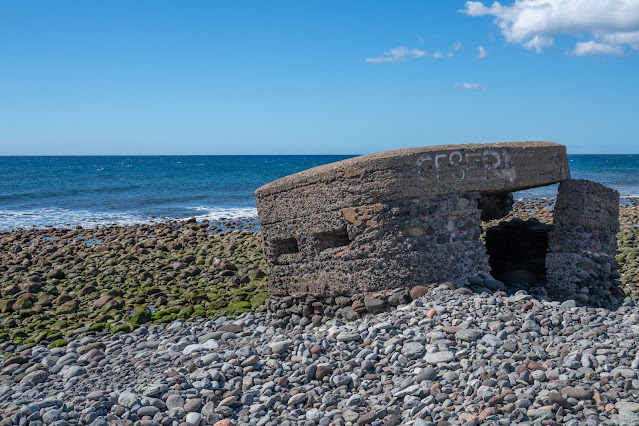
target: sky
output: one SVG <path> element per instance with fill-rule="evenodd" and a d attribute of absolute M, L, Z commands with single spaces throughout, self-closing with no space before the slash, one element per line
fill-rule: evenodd
<path fill-rule="evenodd" d="M 566 145 L 569 153 L 639 153 L 639 0 L 412 1 L 187 1 L 138 0 L 80 1 L 0 0 L 0 155 L 315 154 L 360 154 L 413 146 L 546 139 Z"/>

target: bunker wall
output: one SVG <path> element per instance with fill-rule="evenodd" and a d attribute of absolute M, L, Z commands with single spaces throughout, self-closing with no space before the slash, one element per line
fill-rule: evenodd
<path fill-rule="evenodd" d="M 559 300 L 574 299 L 578 302 L 594 306 L 610 308 L 618 306 L 623 294 L 614 280 L 619 277 L 618 265 L 615 259 L 617 244 L 615 235 L 619 230 L 619 192 L 600 184 L 585 180 L 569 179 L 560 184 L 554 215 L 554 226 L 549 235 L 549 245 L 546 263 L 548 286 L 550 296 Z"/>
<path fill-rule="evenodd" d="M 477 205 L 479 192 L 463 194 L 450 194 L 344 208 L 337 212 L 325 212 L 265 229 L 265 251 L 269 265 L 269 283 L 272 294 L 279 296 L 289 295 L 303 297 L 308 295 L 329 296 L 344 294 L 353 295 L 403 286 L 407 287 L 432 282 L 451 281 L 490 272 L 484 244 L 479 241 L 481 213 Z"/>

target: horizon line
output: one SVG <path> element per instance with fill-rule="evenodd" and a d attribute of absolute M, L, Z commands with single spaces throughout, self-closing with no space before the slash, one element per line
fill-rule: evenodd
<path fill-rule="evenodd" d="M 10 155 L 0 154 L 0 158 L 29 157 L 179 157 L 198 157 L 207 156 L 211 157 L 256 156 L 288 156 L 292 157 L 297 156 L 345 156 L 354 157 L 368 154 L 40 154 L 20 154 Z M 639 153 L 567 153 L 568 156 L 578 156 L 633 155 L 639 155 Z M 379 153 L 384 151 L 375 151 Z"/>

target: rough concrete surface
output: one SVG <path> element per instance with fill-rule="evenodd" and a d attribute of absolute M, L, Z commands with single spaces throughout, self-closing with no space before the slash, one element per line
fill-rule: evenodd
<path fill-rule="evenodd" d="M 274 181 L 256 190 L 257 207 L 264 238 L 264 249 L 269 268 L 269 284 L 272 296 L 292 297 L 352 295 L 446 281 L 460 285 L 492 278 L 486 246 L 479 240 L 482 221 L 504 217 L 511 209 L 513 191 L 563 182 L 558 203 L 557 227 L 551 237 L 551 257 L 544 260 L 545 246 L 535 249 L 542 254 L 537 264 L 543 265 L 537 277 L 547 278 L 543 266 L 553 271 L 564 268 L 571 254 L 583 255 L 586 247 L 569 248 L 565 236 L 589 226 L 598 232 L 594 238 L 606 247 L 597 251 L 609 255 L 613 249 L 607 239 L 615 230 L 614 194 L 601 185 L 586 181 L 571 181 L 565 147 L 551 142 L 508 142 L 491 144 L 469 144 L 410 148 L 371 154 L 321 166 Z M 572 278 L 552 272 L 548 276 L 558 297 L 563 298 L 584 287 L 574 285 Z M 600 282 L 605 274 L 592 278 L 592 282 Z"/>

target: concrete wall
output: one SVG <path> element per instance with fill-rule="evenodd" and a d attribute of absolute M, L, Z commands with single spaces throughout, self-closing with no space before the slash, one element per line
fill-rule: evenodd
<path fill-rule="evenodd" d="M 489 271 L 485 247 L 479 241 L 481 211 L 478 207 L 479 194 L 497 194 L 487 203 L 495 207 L 489 216 L 503 215 L 509 208 L 508 192 L 559 182 L 570 177 L 565 147 L 549 142 L 510 143 L 437 146 L 405 149 L 372 154 L 318 167 L 274 181 L 258 189 L 256 195 L 259 218 L 264 237 L 265 256 L 269 267 L 269 286 L 274 296 L 350 295 L 444 281 L 461 280 Z"/>
<path fill-rule="evenodd" d="M 477 192 L 464 194 L 450 194 L 344 208 L 338 212 L 326 212 L 264 229 L 265 251 L 269 265 L 269 288 L 275 296 L 291 295 L 297 297 L 312 295 L 332 296 L 342 294 L 352 295 L 398 287 L 407 287 L 435 282 L 450 281 L 489 272 L 485 247 L 479 240 L 481 221 L 477 201 L 481 195 Z"/>
<path fill-rule="evenodd" d="M 549 246 L 546 262 L 549 296 L 560 300 L 574 299 L 578 302 L 598 307 L 613 308 L 621 303 L 623 295 L 616 282 L 618 265 L 615 259 L 617 244 L 615 235 L 619 230 L 619 193 L 603 185 L 585 180 L 572 179 L 561 182 L 554 212 L 554 226 L 549 235 Z"/>

